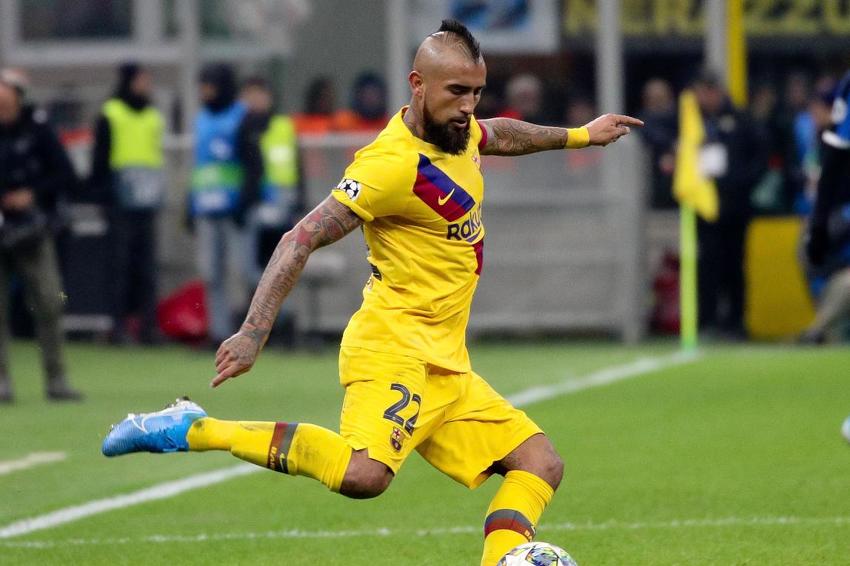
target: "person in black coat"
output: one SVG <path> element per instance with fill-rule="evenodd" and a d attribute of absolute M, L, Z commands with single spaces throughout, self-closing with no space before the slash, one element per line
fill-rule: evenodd
<path fill-rule="evenodd" d="M 64 300 L 54 242 L 54 233 L 62 224 L 61 203 L 76 185 L 76 177 L 66 152 L 47 122 L 45 114 L 23 104 L 25 84 L 19 74 L 5 70 L 0 72 L 0 402 L 12 402 L 14 398 L 8 367 L 9 322 L 7 318 L 11 275 L 16 275 L 24 284 L 29 305 L 33 312 L 46 380 L 46 397 L 54 401 L 81 400 L 83 395 L 69 386 L 64 362 L 61 320 Z"/>
<path fill-rule="evenodd" d="M 654 78 L 645 84 L 643 92 L 643 106 L 638 117 L 644 121 L 644 126 L 638 132 L 649 148 L 652 164 L 651 206 L 655 209 L 675 209 L 677 204 L 673 196 L 672 183 L 675 160 L 675 145 L 677 138 L 678 120 L 675 102 L 670 84 L 662 79 Z"/>
<path fill-rule="evenodd" d="M 694 83 L 694 91 L 703 120 L 705 138 L 700 154 L 700 167 L 706 175 L 714 180 L 718 191 L 719 214 L 716 222 L 711 223 L 700 220 L 698 224 L 699 252 L 699 308 L 701 325 L 705 330 L 717 332 L 732 339 L 745 337 L 743 320 L 745 288 L 744 269 L 744 251 L 746 232 L 752 215 L 751 192 L 767 168 L 765 138 L 748 114 L 734 107 L 716 74 L 705 70 Z"/>

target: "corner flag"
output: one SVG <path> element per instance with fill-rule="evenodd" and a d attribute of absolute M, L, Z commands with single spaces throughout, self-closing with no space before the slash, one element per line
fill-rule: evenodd
<path fill-rule="evenodd" d="M 680 205 L 691 207 L 703 219 L 710 222 L 716 221 L 718 214 L 718 203 L 717 190 L 713 181 L 707 178 L 700 172 L 699 161 L 700 148 L 705 136 L 703 124 L 695 96 L 690 90 L 684 90 L 680 96 L 679 103 L 679 136 L 673 183 L 673 193 Z"/>

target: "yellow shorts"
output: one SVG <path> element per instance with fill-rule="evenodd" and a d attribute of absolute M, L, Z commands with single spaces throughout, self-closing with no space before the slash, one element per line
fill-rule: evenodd
<path fill-rule="evenodd" d="M 492 389 L 486 381 L 474 372 L 458 373 L 437 368 L 413 357 L 372 351 L 359 348 L 342 347 L 339 360 L 340 380 L 346 391 L 340 419 L 340 433 L 355 450 L 368 449 L 369 457 L 386 464 L 395 474 L 414 448 L 433 466 L 467 487 L 475 488 L 489 477 L 491 464 L 502 459 L 528 438 L 543 431 L 524 412 L 517 409 Z"/>

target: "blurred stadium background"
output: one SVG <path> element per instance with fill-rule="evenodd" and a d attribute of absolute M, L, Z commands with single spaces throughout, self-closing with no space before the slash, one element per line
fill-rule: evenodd
<path fill-rule="evenodd" d="M 352 84 L 364 73 L 376 74 L 386 85 L 386 112 L 393 113 L 407 98 L 406 76 L 413 47 L 435 22 L 448 15 L 464 16 L 482 38 L 490 76 L 478 116 L 523 114 L 544 123 L 576 125 L 605 110 L 646 116 L 654 102 L 646 84 L 660 78 L 672 94 L 683 90 L 705 63 L 725 71 L 726 20 L 720 2 L 594 2 L 589 0 L 484 2 L 415 1 L 347 3 L 298 0 L 110 1 L 12 0 L 2 2 L 0 64 L 25 70 L 31 78 L 30 98 L 45 108 L 64 139 L 83 180 L 88 173 L 93 125 L 102 105 L 113 89 L 117 65 L 133 59 L 154 69 L 156 106 L 167 116 L 168 207 L 162 216 L 158 276 L 164 297 L 195 276 L 194 243 L 182 222 L 191 164 L 190 120 L 198 106 L 198 73 L 204 62 L 231 62 L 241 78 L 257 74 L 271 79 L 280 112 L 306 113 L 310 86 L 317 78 L 328 77 L 338 111 L 350 106 Z M 666 152 L 635 139 L 604 151 L 544 155 L 522 160 L 488 159 L 488 269 L 477 298 L 471 331 L 545 331 L 590 330 L 634 341 L 646 336 L 655 311 L 675 306 L 676 298 L 652 288 L 664 271 L 664 252 L 678 253 L 678 221 L 669 183 L 657 169 Z M 840 76 L 848 62 L 844 46 L 850 26 L 847 3 L 828 1 L 747 3 L 745 13 L 749 83 L 772 151 L 763 179 L 752 190 L 757 234 L 747 258 L 749 334 L 761 338 L 790 338 L 804 329 L 814 312 L 804 287 L 797 249 L 767 250 L 777 216 L 800 228 L 806 210 L 796 203 L 805 181 L 790 178 L 780 150 L 796 132 L 773 127 L 784 120 L 793 122 L 824 85 Z M 88 260 L 65 262 L 69 330 L 106 332 L 111 324 L 102 290 L 109 282 L 104 253 L 98 258 L 97 234 L 106 235 L 107 223 L 82 191 L 72 209 L 71 247 Z M 315 266 L 310 291 L 304 285 L 290 303 L 300 328 L 338 333 L 359 302 L 358 290 L 368 273 L 360 244 L 351 237 Z M 337 181 L 353 151 L 371 139 L 371 133 L 349 129 L 300 135 L 309 204 L 317 203 Z M 655 325 L 675 333 L 676 314 L 656 314 Z M 775 285 L 790 278 L 795 284 Z"/>
<path fill-rule="evenodd" d="M 213 363 L 202 342 L 129 349 L 110 348 L 108 214 L 86 191 L 95 120 L 113 90 L 118 65 L 137 60 L 154 72 L 154 102 L 166 118 L 167 200 L 160 222 L 156 271 L 162 300 L 198 279 L 195 239 L 184 222 L 193 151 L 192 120 L 198 108 L 198 75 L 207 62 L 229 62 L 241 78 L 258 75 L 270 81 L 278 110 L 295 117 L 307 113 L 317 80 L 326 77 L 337 115 L 352 108 L 354 84 L 366 74 L 384 84 L 384 113 L 392 115 L 408 98 L 406 77 L 416 44 L 446 16 L 464 20 L 483 43 L 489 78 L 478 117 L 505 115 L 577 127 L 603 111 L 650 117 L 658 104 L 675 115 L 675 98 L 707 64 L 726 76 L 730 64 L 728 2 L 717 0 L 361 0 L 0 0 L 0 66 L 22 70 L 28 77 L 27 99 L 48 112 L 83 182 L 68 207 L 69 229 L 58 237 L 66 303 L 69 372 L 89 398 L 81 407 L 48 407 L 40 400 L 30 317 L 19 291 L 12 303 L 15 341 L 10 352 L 18 402 L 0 409 L 0 492 L 0 547 L 0 563 L 238 563 L 278 559 L 287 564 L 474 564 L 479 542 L 477 530 L 488 494 L 454 498 L 456 488 L 417 462 L 384 502 L 364 504 L 362 519 L 352 520 L 350 508 L 311 485 L 255 476 L 176 498 L 45 530 L 14 529 L 31 517 L 233 464 L 225 457 L 151 460 L 153 472 L 139 460 L 107 462 L 97 452 L 106 425 L 127 410 L 148 410 L 186 392 L 225 418 L 297 418 L 334 426 L 341 393 L 336 386 L 335 346 L 370 272 L 358 234 L 316 254 L 287 305 L 290 324 L 273 340 L 257 373 L 217 398 L 204 389 Z M 815 311 L 801 249 L 812 184 L 798 130 L 850 65 L 850 3 L 845 0 L 742 2 L 746 43 L 745 108 L 762 132 L 767 157 L 762 175 L 746 195 L 750 209 L 744 266 L 746 295 L 743 332 L 703 331 L 704 354 L 679 369 L 651 370 L 634 383 L 543 402 L 528 409 L 558 440 L 575 480 L 543 519 L 556 527 L 541 532 L 587 564 L 788 563 L 845 565 L 848 555 L 847 449 L 836 432 L 847 411 L 847 322 L 829 335 L 835 348 L 787 347 L 811 324 Z M 659 144 L 637 134 L 607 148 L 520 158 L 484 158 L 488 239 L 484 272 L 470 323 L 473 362 L 505 394 L 562 383 L 647 359 L 667 359 L 678 348 L 680 213 L 671 193 L 673 138 Z M 319 202 L 338 181 L 355 150 L 369 142 L 376 132 L 363 124 L 301 129 L 298 139 L 309 206 Z M 63 453 L 59 464 L 6 473 L 6 464 L 45 451 Z M 380 529 L 408 521 L 402 510 L 423 506 L 414 538 Z M 199 548 L 225 522 L 236 534 Z M 282 342 L 313 352 L 278 353 Z M 429 533 L 458 526 L 450 537 Z M 464 501 L 448 511 L 442 500 Z"/>

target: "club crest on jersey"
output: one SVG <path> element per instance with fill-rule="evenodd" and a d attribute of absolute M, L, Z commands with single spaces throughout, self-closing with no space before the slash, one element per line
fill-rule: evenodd
<path fill-rule="evenodd" d="M 336 188 L 345 192 L 352 201 L 356 200 L 359 195 L 361 191 L 361 187 L 360 183 L 352 179 L 345 178 L 338 184 Z"/>
<path fill-rule="evenodd" d="M 396 452 L 400 452 L 402 448 L 402 444 L 404 437 L 401 430 L 395 426 L 393 430 L 390 437 L 390 443 L 393 448 Z"/>

